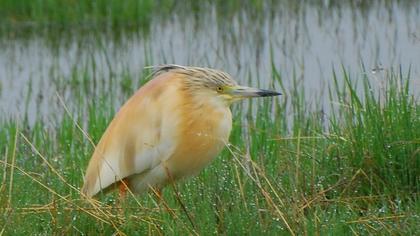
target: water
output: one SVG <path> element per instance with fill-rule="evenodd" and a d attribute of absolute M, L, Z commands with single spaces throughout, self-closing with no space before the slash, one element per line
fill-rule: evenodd
<path fill-rule="evenodd" d="M 342 66 L 348 70 L 353 78 L 361 78 L 361 63 L 368 71 L 368 76 L 378 84 L 386 71 L 401 66 L 404 72 L 411 68 L 413 83 L 413 92 L 418 98 L 420 85 L 420 1 L 408 3 L 400 1 L 385 5 L 379 1 L 365 8 L 358 8 L 347 5 L 328 8 L 318 4 L 304 4 L 295 9 L 281 4 L 264 9 L 264 14 L 255 15 L 252 9 L 237 12 L 226 17 L 213 6 L 198 18 L 192 14 L 182 15 L 175 13 L 163 19 L 157 17 L 151 21 L 150 32 L 146 35 L 140 32 L 123 32 L 115 37 L 106 32 L 68 33 L 54 39 L 42 33 L 16 37 L 4 36 L 0 39 L 0 119 L 6 119 L 27 116 L 32 120 L 38 117 L 48 117 L 62 105 L 58 101 L 57 94 L 65 99 L 71 108 L 74 98 L 82 87 L 73 87 L 62 81 L 70 81 L 78 76 L 85 75 L 96 81 L 94 87 L 101 87 L 106 90 L 119 84 L 127 76 L 135 80 L 132 86 L 137 87 L 137 82 L 142 76 L 144 66 L 169 63 L 212 67 L 221 69 L 233 75 L 240 83 L 267 88 L 274 86 L 279 89 L 278 85 L 272 83 L 272 64 L 280 71 L 285 87 L 285 95 L 292 89 L 292 78 L 297 78 L 305 87 L 309 101 L 324 94 L 332 76 L 332 70 L 340 71 Z M 116 105 L 123 103 L 124 96 L 117 96 Z M 95 92 L 89 91 L 82 96 L 95 96 Z M 324 96 L 321 102 L 328 103 L 328 99 Z M 116 83 L 111 84 L 105 81 L 111 80 Z"/>

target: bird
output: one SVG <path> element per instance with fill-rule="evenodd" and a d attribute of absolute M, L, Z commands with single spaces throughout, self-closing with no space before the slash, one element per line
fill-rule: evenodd
<path fill-rule="evenodd" d="M 282 93 L 273 91 L 241 86 L 228 74 L 219 70 L 209 68 L 175 65 L 159 65 L 151 75 L 151 79 L 137 90 L 133 96 L 121 107 L 112 120 L 99 141 L 88 164 L 84 178 L 84 182 L 81 192 L 86 197 L 95 197 L 101 192 L 106 192 L 119 187 L 120 192 L 129 191 L 135 194 L 141 194 L 153 189 L 161 190 L 164 186 L 174 181 L 197 175 L 202 169 L 211 163 L 228 143 L 229 137 L 232 127 L 232 114 L 230 108 L 231 104 L 246 98 L 276 96 Z"/>

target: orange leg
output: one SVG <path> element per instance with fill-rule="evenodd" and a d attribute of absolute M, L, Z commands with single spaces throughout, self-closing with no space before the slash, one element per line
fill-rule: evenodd
<path fill-rule="evenodd" d="M 160 188 L 153 188 L 153 191 L 157 198 L 157 199 L 159 203 L 162 199 L 162 189 Z"/>
<path fill-rule="evenodd" d="M 117 210 L 118 214 L 123 215 L 124 215 L 124 210 L 123 212 L 124 207 L 124 205 L 123 207 L 127 195 L 128 189 L 128 184 L 129 184 L 128 180 L 125 178 L 118 182 L 118 191 L 119 195 L 117 200 L 116 203 Z"/>
<path fill-rule="evenodd" d="M 129 184 L 127 179 L 125 178 L 121 180 L 119 184 L 119 197 L 120 199 L 124 199 L 126 197 L 128 190 L 128 184 Z"/>

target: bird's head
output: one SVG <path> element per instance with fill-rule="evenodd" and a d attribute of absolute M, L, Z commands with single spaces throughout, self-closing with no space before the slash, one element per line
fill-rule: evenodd
<path fill-rule="evenodd" d="M 282 95 L 279 92 L 249 87 L 238 85 L 236 81 L 231 76 L 224 72 L 215 69 L 195 67 L 186 67 L 173 65 L 169 65 L 167 70 L 176 70 L 177 73 L 185 74 L 186 82 L 186 88 L 193 93 L 197 94 L 201 97 L 206 97 L 210 99 L 222 100 L 225 104 L 229 105 L 236 101 L 238 101 L 247 98 L 262 97 Z"/>

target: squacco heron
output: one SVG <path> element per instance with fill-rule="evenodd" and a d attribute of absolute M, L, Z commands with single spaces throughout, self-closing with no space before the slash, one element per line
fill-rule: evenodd
<path fill-rule="evenodd" d="M 82 192 L 89 197 L 95 196 L 102 190 L 110 188 L 117 185 L 124 186 L 134 193 L 142 193 L 151 188 L 160 189 L 171 181 L 195 175 L 212 161 L 221 151 L 227 143 L 232 126 L 232 117 L 230 106 L 233 102 L 247 98 L 272 96 L 281 95 L 277 92 L 240 86 L 227 74 L 221 71 L 207 68 L 192 67 L 173 65 L 166 65 L 158 68 L 153 74 L 153 78 L 143 86 L 123 105 L 106 130 L 99 142 L 88 165 Z"/>

